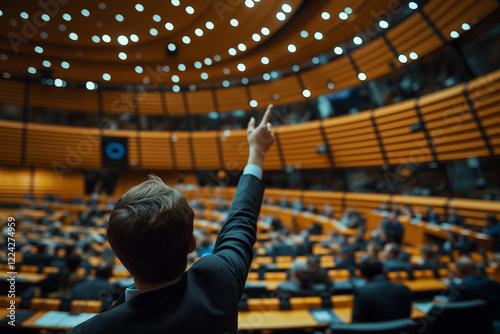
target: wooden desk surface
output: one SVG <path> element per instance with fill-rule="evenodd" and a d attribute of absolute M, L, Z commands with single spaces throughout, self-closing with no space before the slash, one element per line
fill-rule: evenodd
<path fill-rule="evenodd" d="M 419 279 L 421 280 L 407 281 L 403 281 L 402 284 L 403 284 L 410 288 L 411 291 L 416 292 L 427 291 L 444 290 L 448 288 L 448 286 L 437 279 Z"/>
<path fill-rule="evenodd" d="M 21 280 L 27 283 L 37 283 L 47 277 L 47 274 L 37 273 L 19 273 L 15 275 L 17 281 Z M 3 280 L 10 278 L 11 274 L 10 276 L 8 273 L 4 272 L 0 273 L 0 279 Z"/>

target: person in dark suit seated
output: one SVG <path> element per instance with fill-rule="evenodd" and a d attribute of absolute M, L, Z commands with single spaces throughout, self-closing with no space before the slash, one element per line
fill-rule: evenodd
<path fill-rule="evenodd" d="M 436 270 L 440 268 L 441 266 L 439 259 L 439 257 L 436 252 L 435 249 L 434 245 L 429 244 L 424 246 L 420 249 L 420 254 L 422 261 L 419 265 L 415 266 L 414 269 L 432 270 Z"/>
<path fill-rule="evenodd" d="M 290 205 L 287 200 L 287 197 L 283 195 L 281 198 L 280 203 L 279 201 L 279 206 L 282 208 L 289 208 L 290 206 Z"/>
<path fill-rule="evenodd" d="M 397 218 L 396 214 L 394 212 L 390 212 L 387 216 L 381 223 L 381 227 L 386 234 L 388 242 L 394 242 L 398 244 L 401 244 L 403 237 L 404 232 L 404 228 Z"/>
<path fill-rule="evenodd" d="M 271 223 L 271 226 L 274 231 L 279 231 L 283 230 L 283 224 L 282 222 L 277 215 L 273 215 Z"/>
<path fill-rule="evenodd" d="M 284 234 L 279 232 L 272 236 L 272 245 L 269 250 L 269 252 L 273 257 L 280 256 L 294 256 L 295 252 L 291 242 Z"/>
<path fill-rule="evenodd" d="M 339 256 L 335 258 L 335 269 L 346 269 L 350 271 L 350 272 L 354 272 L 358 267 L 357 262 L 356 264 L 353 248 L 349 245 L 345 245 L 340 248 Z"/>
<path fill-rule="evenodd" d="M 36 246 L 38 251 L 34 254 L 28 253 L 23 254 L 23 259 L 22 264 L 29 265 L 46 266 L 50 266 L 51 262 L 59 259 L 55 255 L 51 253 L 50 248 L 50 241 L 45 240 Z"/>
<path fill-rule="evenodd" d="M 318 257 L 310 256 L 307 261 L 295 260 L 292 265 L 291 270 L 291 274 L 292 280 L 282 283 L 278 287 L 278 293 L 283 293 L 289 295 L 290 297 L 307 296 L 314 296 L 326 291 L 331 292 L 333 285 L 324 270 L 320 266 L 320 261 Z"/>
<path fill-rule="evenodd" d="M 427 206 L 427 211 L 424 217 L 423 216 L 423 220 L 432 224 L 441 224 L 441 220 L 439 215 L 435 212 L 432 206 Z"/>
<path fill-rule="evenodd" d="M 146 181 L 132 188 L 117 201 L 109 220 L 107 235 L 109 243 L 114 252 L 133 277 L 135 284 L 127 288 L 110 310 L 95 316 L 70 330 L 72 334 L 101 333 L 184 333 L 236 333 L 238 328 L 238 306 L 253 257 L 253 247 L 256 240 L 257 220 L 263 200 L 264 188 L 262 181 L 262 167 L 266 154 L 275 141 L 270 122 L 272 107 L 270 104 L 260 125 L 256 126 L 253 117 L 248 125 L 247 138 L 249 145 L 249 158 L 238 185 L 227 220 L 221 227 L 212 255 L 201 258 L 186 271 L 188 255 L 196 249 L 196 240 L 193 234 L 194 213 L 184 196 L 177 190 L 166 185 L 159 177 L 151 175 Z"/>
<path fill-rule="evenodd" d="M 497 282 L 483 275 L 481 275 L 476 263 L 470 258 L 464 256 L 457 260 L 456 267 L 458 277 L 462 279 L 462 282 L 456 286 L 450 286 L 450 293 L 448 296 L 450 301 L 465 301 L 479 299 L 487 301 L 490 305 L 492 310 L 498 311 L 500 306 L 500 284 Z"/>
<path fill-rule="evenodd" d="M 411 269 L 409 261 L 409 257 L 405 260 L 406 256 L 402 255 L 403 254 L 398 244 L 392 242 L 386 244 L 383 249 L 383 266 L 386 272 L 389 271 L 408 271 Z"/>
<path fill-rule="evenodd" d="M 114 284 L 107 281 L 112 277 L 113 263 L 112 259 L 106 259 L 100 263 L 96 269 L 95 278 L 76 285 L 74 287 L 70 294 L 69 294 L 72 300 L 100 300 L 104 303 L 110 303 L 118 298 L 123 289 L 120 288 L 118 284 Z"/>
<path fill-rule="evenodd" d="M 390 282 L 384 274 L 383 265 L 378 259 L 372 258 L 368 258 L 361 263 L 359 268 L 362 276 L 367 281 L 366 285 L 359 287 L 354 290 L 354 305 L 352 313 L 352 323 L 367 322 L 376 322 L 394 320 L 398 319 L 409 318 L 411 313 L 412 293 L 408 287 Z"/>
<path fill-rule="evenodd" d="M 458 235 L 452 232 L 449 232 L 446 240 L 443 245 L 442 250 L 442 255 L 449 255 L 452 259 L 457 260 L 454 257 L 454 251 L 457 250 L 461 254 L 470 254 L 475 248 L 474 243 L 470 240 L 460 235 Z"/>
<path fill-rule="evenodd" d="M 447 223 L 453 225 L 465 227 L 465 220 L 462 216 L 458 215 L 457 210 L 455 207 L 450 207 L 449 212 L 448 218 L 447 219 Z"/>

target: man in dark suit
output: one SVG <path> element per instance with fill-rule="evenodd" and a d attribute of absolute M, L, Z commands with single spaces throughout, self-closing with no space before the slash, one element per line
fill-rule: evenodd
<path fill-rule="evenodd" d="M 404 228 L 394 212 L 390 212 L 387 216 L 381 223 L 381 227 L 384 231 L 387 236 L 389 242 L 394 242 L 398 244 L 401 244 L 403 237 L 404 232 Z"/>
<path fill-rule="evenodd" d="M 352 316 L 352 322 L 375 322 L 409 318 L 411 313 L 412 294 L 408 287 L 390 282 L 383 273 L 383 268 L 382 263 L 377 259 L 373 258 L 369 258 L 360 263 L 360 272 L 367 282 L 367 284 L 354 290 L 354 304 Z"/>
<path fill-rule="evenodd" d="M 157 176 L 150 176 L 148 180 L 130 190 L 118 200 L 110 217 L 107 234 L 110 245 L 123 264 L 132 274 L 135 284 L 128 288 L 111 309 L 94 317 L 69 331 L 74 334 L 93 333 L 169 333 L 173 334 L 196 333 L 236 333 L 238 325 L 238 305 L 253 257 L 253 246 L 256 240 L 256 224 L 263 198 L 262 167 L 266 153 L 272 145 L 274 138 L 269 121 L 273 110 L 270 104 L 260 125 L 256 127 L 253 117 L 248 126 L 249 159 L 239 183 L 226 223 L 222 226 L 215 244 L 213 254 L 201 258 L 186 272 L 187 255 L 196 249 L 196 240 L 193 234 L 193 212 L 186 200 L 177 190 L 166 186 Z"/>
<path fill-rule="evenodd" d="M 411 268 L 409 261 L 409 257 L 401 251 L 399 245 L 393 242 L 389 242 L 384 246 L 383 251 L 383 256 L 384 260 L 383 265 L 385 271 L 409 271 Z"/>
<path fill-rule="evenodd" d="M 75 285 L 70 295 L 72 300 L 101 300 L 102 302 L 111 304 L 112 301 L 119 297 L 119 293 L 124 290 L 116 283 L 114 284 L 108 281 L 111 276 L 112 278 L 113 264 L 112 260 L 107 260 L 100 263 L 95 272 L 95 278 Z"/>

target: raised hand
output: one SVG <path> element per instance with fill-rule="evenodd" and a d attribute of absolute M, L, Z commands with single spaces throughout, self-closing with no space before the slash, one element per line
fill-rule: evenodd
<path fill-rule="evenodd" d="M 272 115 L 273 106 L 271 103 L 268 107 L 260 124 L 255 128 L 255 118 L 252 117 L 248 125 L 247 132 L 247 138 L 250 148 L 248 164 L 255 164 L 262 167 L 263 162 L 266 154 L 271 147 L 274 142 L 274 135 L 272 131 L 272 126 L 269 121 Z"/>

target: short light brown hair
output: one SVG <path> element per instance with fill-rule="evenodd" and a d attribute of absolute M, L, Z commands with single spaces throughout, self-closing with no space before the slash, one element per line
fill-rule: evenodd
<path fill-rule="evenodd" d="M 110 217 L 107 233 L 107 237 L 113 251 L 132 275 L 142 283 L 149 284 L 157 284 L 169 281 L 182 274 L 187 266 L 187 257 L 193 232 L 193 225 L 194 213 L 183 195 L 177 190 L 166 185 L 158 176 L 149 175 L 147 180 L 138 185 L 133 187 L 117 201 Z"/>

